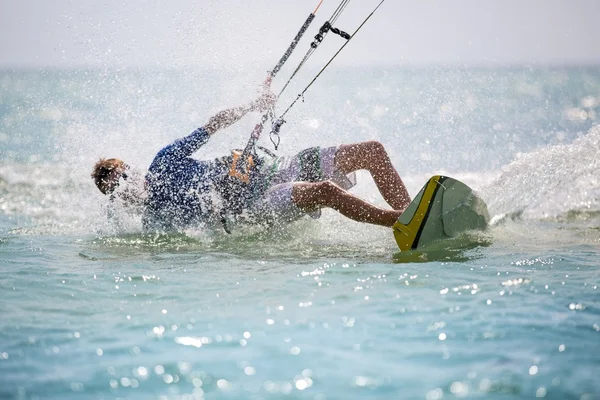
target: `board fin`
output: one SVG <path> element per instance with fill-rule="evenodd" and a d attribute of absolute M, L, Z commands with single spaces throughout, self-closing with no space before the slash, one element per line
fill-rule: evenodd
<path fill-rule="evenodd" d="M 489 216 L 485 202 L 478 196 L 465 184 L 455 179 L 445 176 L 437 175 L 431 177 L 393 226 L 394 237 L 401 251 L 413 250 L 447 238 L 454 237 L 466 231 L 477 230 L 483 230 L 488 226 Z"/>

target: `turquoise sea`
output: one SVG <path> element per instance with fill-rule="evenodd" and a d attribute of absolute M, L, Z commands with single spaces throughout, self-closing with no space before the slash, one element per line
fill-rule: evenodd
<path fill-rule="evenodd" d="M 476 189 L 487 203 L 495 224 L 472 243 L 450 242 L 416 253 L 398 253 L 390 230 L 351 222 L 328 210 L 320 220 L 304 219 L 280 231 L 238 230 L 232 235 L 198 229 L 171 235 L 143 234 L 138 218 L 125 216 L 118 227 L 105 218 L 106 199 L 96 190 L 88 174 L 98 157 L 120 157 L 143 171 L 160 148 L 203 124 L 213 112 L 252 99 L 265 71 L 92 69 L 0 70 L 0 399 L 454 399 L 600 399 L 600 67 L 528 68 L 355 68 L 328 70 L 293 108 L 283 129 L 280 154 L 291 154 L 309 146 L 380 140 L 414 196 L 430 175 L 442 173 L 462 180 Z M 214 136 L 197 157 L 215 157 L 244 144 L 259 115 L 249 116 L 233 128 Z M 379 204 L 384 204 L 368 174 L 360 173 L 356 194 Z M 280 101 L 281 109 L 294 98 L 315 71 L 307 71 Z"/>

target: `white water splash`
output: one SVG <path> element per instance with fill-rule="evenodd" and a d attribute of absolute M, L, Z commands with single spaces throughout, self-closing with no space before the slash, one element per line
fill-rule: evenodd
<path fill-rule="evenodd" d="M 600 126 L 595 126 L 586 135 L 576 139 L 572 144 L 551 146 L 529 153 L 518 155 L 516 160 L 504 168 L 498 178 L 492 181 L 481 190 L 488 203 L 491 214 L 497 217 L 504 215 L 517 215 L 526 219 L 549 219 L 562 217 L 570 212 L 591 213 L 600 211 L 600 169 Z"/>

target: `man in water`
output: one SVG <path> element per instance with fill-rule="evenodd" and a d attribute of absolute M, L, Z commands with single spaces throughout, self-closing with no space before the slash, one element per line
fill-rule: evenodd
<path fill-rule="evenodd" d="M 235 123 L 249 112 L 266 110 L 274 103 L 275 97 L 269 92 L 247 105 L 220 111 L 203 126 L 160 150 L 150 165 L 146 178 L 133 176 L 128 165 L 117 159 L 102 159 L 96 163 L 91 175 L 100 191 L 129 205 L 142 207 L 144 228 L 148 230 L 176 230 L 199 225 L 217 226 L 222 223 L 228 231 L 230 219 L 261 223 L 281 223 L 293 221 L 307 214 L 318 217 L 321 208 L 331 208 L 356 221 L 391 227 L 411 201 L 408 192 L 380 142 L 372 141 L 326 148 L 315 147 L 307 149 L 292 157 L 251 156 L 248 160 L 235 160 L 245 165 L 241 172 L 232 167 L 234 156 L 228 156 L 213 160 L 200 161 L 190 157 L 215 133 Z M 369 171 L 383 197 L 392 209 L 384 209 L 364 201 L 346 190 L 355 185 L 354 172 L 363 169 Z"/>

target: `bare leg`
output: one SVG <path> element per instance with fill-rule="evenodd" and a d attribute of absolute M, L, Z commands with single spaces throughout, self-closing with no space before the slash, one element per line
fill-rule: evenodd
<path fill-rule="evenodd" d="M 402 213 L 400 210 L 386 210 L 373 205 L 346 191 L 330 181 L 313 183 L 307 182 L 295 182 L 292 191 L 292 199 L 295 205 L 304 211 L 309 212 L 324 207 L 333 208 L 345 216 L 356 221 L 391 227 Z"/>
<path fill-rule="evenodd" d="M 357 170 L 364 169 L 370 172 L 381 194 L 387 203 L 395 210 L 405 210 L 410 202 L 410 196 L 404 184 L 399 175 L 393 166 L 385 149 L 382 144 L 376 141 L 370 141 L 347 145 L 341 145 L 338 150 L 335 157 L 335 167 L 342 172 L 346 174 Z"/>

